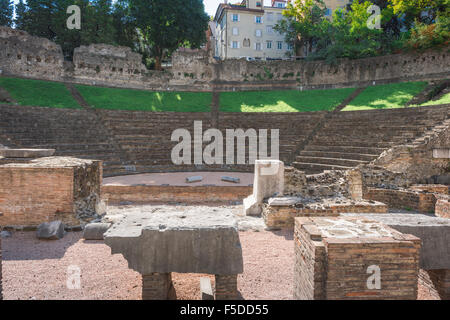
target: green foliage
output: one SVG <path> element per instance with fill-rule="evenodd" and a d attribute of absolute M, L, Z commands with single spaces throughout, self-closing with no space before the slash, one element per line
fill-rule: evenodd
<path fill-rule="evenodd" d="M 11 96 L 15 100 L 21 105 L 26 106 L 36 106 L 60 108 L 81 108 L 64 85 L 65 84 L 60 83 L 36 80 L 11 78 L 0 77 L 0 87 L 4 88 Z"/>
<path fill-rule="evenodd" d="M 113 24 L 112 9 L 112 0 L 35 0 L 24 3 L 22 0 L 16 7 L 17 14 L 16 19 L 16 27 L 26 31 L 33 35 L 47 38 L 62 46 L 65 57 L 69 59 L 72 57 L 74 48 L 93 43 L 97 43 L 116 44 L 115 39 L 116 32 Z M 70 5 L 78 5 L 81 10 L 81 30 L 68 30 L 66 23 L 69 16 L 66 11 Z"/>
<path fill-rule="evenodd" d="M 425 89 L 427 82 L 405 82 L 403 83 L 397 83 L 373 86 L 367 88 L 361 93 L 347 106 L 342 111 L 348 111 L 382 109 L 401 108 L 415 96 Z"/>
<path fill-rule="evenodd" d="M 14 10 L 13 3 L 11 0 L 0 0 L 0 26 L 11 26 L 13 21 L 13 14 Z"/>
<path fill-rule="evenodd" d="M 355 89 L 340 89 L 318 90 L 300 91 L 296 90 L 282 91 L 257 91 L 235 92 L 224 92 L 220 94 L 220 111 L 225 112 L 302 112 L 325 111 L 331 111 L 350 95 Z"/>
<path fill-rule="evenodd" d="M 99 109 L 122 110 L 151 111 L 192 112 L 209 112 L 212 97 L 211 93 L 201 92 L 153 92 L 149 91 L 125 89 L 105 88 L 89 86 L 77 85 L 77 88 L 87 102 L 92 106 Z"/>
<path fill-rule="evenodd" d="M 203 2 L 199 0 L 129 0 L 130 14 L 139 30 L 139 34 L 144 48 L 155 60 L 155 68 L 160 70 L 162 60 L 168 56 L 180 46 L 187 45 L 193 48 L 197 48 L 205 42 L 206 38 L 205 32 L 207 28 L 209 17 L 205 12 Z"/>
<path fill-rule="evenodd" d="M 407 46 L 413 49 L 425 49 L 441 45 L 448 45 L 450 41 L 450 17 L 446 15 L 441 15 L 436 18 L 436 23 L 430 24 L 428 25 L 417 20 L 411 30 L 410 37 L 406 43 Z"/>

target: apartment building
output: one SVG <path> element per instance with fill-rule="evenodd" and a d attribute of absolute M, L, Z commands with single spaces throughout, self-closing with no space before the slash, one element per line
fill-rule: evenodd
<path fill-rule="evenodd" d="M 288 58 L 293 55 L 301 55 L 302 50 L 294 54 L 294 50 L 291 45 L 285 41 L 285 35 L 281 34 L 274 30 L 274 26 L 283 18 L 282 12 L 290 0 L 270 0 L 271 6 L 264 6 L 264 0 L 244 0 L 240 3 L 236 4 L 230 4 L 226 1 L 219 5 L 211 29 L 213 33 L 212 42 L 214 52 L 214 56 L 220 59 L 241 58 L 247 58 L 260 60 L 275 59 L 283 59 Z M 333 12 L 339 8 L 345 8 L 352 0 L 323 0 L 327 8 L 326 16 L 331 17 Z"/>
<path fill-rule="evenodd" d="M 293 49 L 290 44 L 285 42 L 285 36 L 274 30 L 274 26 L 282 19 L 282 12 L 286 6 L 288 0 L 271 0 L 271 6 L 264 6 L 264 0 L 245 0 L 238 4 L 229 4 L 226 2 L 219 5 L 214 19 L 215 25 L 213 44 L 215 56 L 221 59 L 240 58 L 248 58 L 260 60 L 273 59 L 281 59 L 286 58 L 293 53 Z"/>

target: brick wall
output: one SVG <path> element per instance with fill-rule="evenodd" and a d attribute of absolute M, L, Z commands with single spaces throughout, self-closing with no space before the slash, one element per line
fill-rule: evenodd
<path fill-rule="evenodd" d="M 122 202 L 148 203 L 157 202 L 175 202 L 190 203 L 213 202 L 220 202 L 241 201 L 252 193 L 252 187 L 248 186 L 190 186 L 186 187 L 176 186 L 118 186 L 110 185 L 108 186 L 102 186 L 102 199 L 107 200 L 108 204 L 116 204 Z"/>
<path fill-rule="evenodd" d="M 436 289 L 437 292 L 442 300 L 450 300 L 450 269 L 442 269 L 440 270 L 427 270 L 428 273 L 433 284 Z"/>
<path fill-rule="evenodd" d="M 435 206 L 435 213 L 438 217 L 445 218 L 450 218 L 450 201 L 448 197 L 438 197 L 438 199 Z"/>
<path fill-rule="evenodd" d="M 382 202 L 386 204 L 391 208 L 401 209 L 405 209 L 417 211 L 425 213 L 432 213 L 435 211 L 436 197 L 433 193 L 425 193 L 420 191 L 410 190 L 379 189 L 377 188 L 367 188 L 367 189 L 364 195 L 365 199 L 377 201 Z"/>
<path fill-rule="evenodd" d="M 71 158 L 43 158 L 35 160 L 27 164 L 12 164 L 0 166 L 0 213 L 0 226 L 36 226 L 44 222 L 59 220 L 70 226 L 80 225 L 80 219 L 87 219 L 95 214 L 101 182 L 101 163 L 97 161 L 80 160 Z M 79 173 L 83 170 L 87 171 L 85 175 Z M 64 160 L 70 161 L 65 165 Z"/>
<path fill-rule="evenodd" d="M 367 220 L 342 218 L 296 218 L 294 238 L 295 242 L 294 299 L 327 299 L 334 300 L 357 299 L 417 299 L 417 293 L 419 262 L 420 239 L 410 235 L 404 235 L 382 224 Z M 381 288 L 369 288 L 368 280 L 372 273 L 367 271 L 370 266 L 377 266 L 380 271 Z"/>

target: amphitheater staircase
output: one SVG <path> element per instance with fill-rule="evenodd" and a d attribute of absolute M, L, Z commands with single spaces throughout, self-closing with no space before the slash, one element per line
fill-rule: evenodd
<path fill-rule="evenodd" d="M 100 160 L 104 161 L 104 173 L 107 177 L 111 172 L 122 166 L 122 157 L 116 146 L 98 118 L 92 111 L 77 109 L 61 109 L 37 107 L 29 107 L 0 105 L 0 133 L 8 138 L 5 144 L 8 147 L 31 148 L 50 148 L 56 150 L 55 156 L 67 156 Z"/>
<path fill-rule="evenodd" d="M 325 123 L 321 129 L 301 151 L 296 154 L 293 166 L 310 174 L 323 172 L 325 170 L 346 170 L 375 160 L 384 151 L 396 145 L 419 143 L 426 140 L 427 136 L 444 126 L 449 117 L 450 105 L 443 106 L 408 108 L 385 110 L 341 112 L 336 113 Z"/>

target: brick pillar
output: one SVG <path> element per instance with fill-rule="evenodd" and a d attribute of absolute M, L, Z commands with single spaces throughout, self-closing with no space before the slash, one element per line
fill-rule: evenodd
<path fill-rule="evenodd" d="M 235 300 L 238 298 L 237 281 L 237 275 L 215 275 L 215 300 Z"/>
<path fill-rule="evenodd" d="M 155 273 L 148 275 L 142 275 L 142 300 L 165 300 L 169 299 L 169 293 L 172 287 L 171 273 Z"/>
<path fill-rule="evenodd" d="M 435 288 L 439 295 L 442 300 L 450 300 L 450 269 L 443 269 L 439 270 L 427 270 L 428 273 L 432 282 L 433 282 Z"/>

